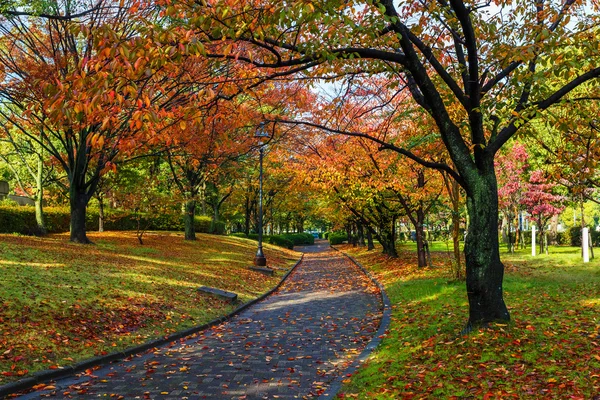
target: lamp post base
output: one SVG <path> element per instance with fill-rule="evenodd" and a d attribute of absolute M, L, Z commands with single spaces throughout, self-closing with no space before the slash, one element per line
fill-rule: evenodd
<path fill-rule="evenodd" d="M 261 256 L 257 255 L 254 259 L 254 265 L 259 267 L 263 267 L 267 265 L 267 261 L 265 256 Z"/>

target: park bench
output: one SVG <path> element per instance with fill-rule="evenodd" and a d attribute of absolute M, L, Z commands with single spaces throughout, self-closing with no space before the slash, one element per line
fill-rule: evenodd
<path fill-rule="evenodd" d="M 199 293 L 200 292 L 211 294 L 229 301 L 233 302 L 237 301 L 238 296 L 236 293 L 230 292 L 215 288 L 204 286 L 202 286 L 198 288 Z"/>
<path fill-rule="evenodd" d="M 269 275 L 273 275 L 275 271 L 274 270 L 273 268 L 262 267 L 254 266 L 250 266 L 250 269 L 254 271 L 260 272 Z"/>

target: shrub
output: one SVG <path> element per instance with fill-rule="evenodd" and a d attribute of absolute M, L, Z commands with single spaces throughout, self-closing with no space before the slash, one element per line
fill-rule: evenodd
<path fill-rule="evenodd" d="M 39 233 L 37 227 L 34 208 L 25 206 L 0 206 L 0 233 L 18 233 L 30 235 Z M 125 230 L 137 230 L 138 215 L 129 211 L 106 209 L 104 213 L 104 230 L 120 231 Z M 44 207 L 44 213 L 46 228 L 49 233 L 55 233 L 68 232 L 70 228 L 70 212 L 68 207 Z M 149 216 L 143 213 L 139 215 L 144 226 L 150 217 L 150 229 L 155 230 L 182 231 L 184 227 L 182 215 L 177 212 Z M 194 221 L 196 232 L 201 233 L 213 233 L 222 234 L 225 230 L 225 224 L 220 222 L 214 225 L 210 216 L 196 216 Z M 88 208 L 86 215 L 86 228 L 89 232 L 98 230 L 98 222 L 99 214 L 96 208 Z"/>
<path fill-rule="evenodd" d="M 243 238 L 247 238 L 247 235 L 243 232 L 234 232 L 236 233 L 232 233 L 228 236 L 231 236 Z"/>
<path fill-rule="evenodd" d="M 195 231 L 198 233 L 210 233 L 212 224 L 212 218 L 207 216 L 198 216 L 196 215 L 194 219 L 194 223 Z"/>
<path fill-rule="evenodd" d="M 219 221 L 215 222 L 215 221 L 211 219 L 211 223 L 209 233 L 213 234 L 224 235 L 226 231 L 226 227 L 225 222 Z"/>
<path fill-rule="evenodd" d="M 272 244 L 290 249 L 293 249 L 294 245 L 294 243 L 290 240 L 286 238 L 282 235 L 274 235 L 269 238 L 269 243 Z"/>
<path fill-rule="evenodd" d="M 573 226 L 575 227 L 571 227 L 568 231 L 570 236 L 570 244 L 571 246 L 580 247 L 581 245 L 581 238 L 582 232 L 581 227 L 577 226 Z"/>
<path fill-rule="evenodd" d="M 600 232 L 595 230 L 596 229 L 591 229 L 590 232 L 591 232 L 592 240 L 593 247 L 597 247 L 600 246 Z"/>
<path fill-rule="evenodd" d="M 345 241 L 348 240 L 347 234 L 344 232 L 333 232 L 331 233 L 330 233 L 328 238 L 330 243 L 330 245 L 334 245 L 341 244 Z"/>
<path fill-rule="evenodd" d="M 294 245 L 309 245 L 314 244 L 314 238 L 312 234 L 306 233 L 289 233 L 285 234 L 279 235 L 286 239 L 291 241 Z"/>

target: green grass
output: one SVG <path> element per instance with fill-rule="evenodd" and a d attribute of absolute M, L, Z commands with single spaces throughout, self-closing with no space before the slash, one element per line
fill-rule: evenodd
<path fill-rule="evenodd" d="M 245 239 L 200 234 L 196 242 L 185 242 L 181 234 L 147 233 L 142 247 L 133 233 L 120 232 L 108 232 L 101 234 L 93 233 L 89 235 L 96 245 L 80 245 L 69 243 L 67 235 L 50 235 L 47 239 L 0 234 L 0 384 L 23 377 L 37 370 L 64 366 L 83 359 L 125 348 L 187 328 L 205 323 L 232 310 L 236 306 L 197 292 L 197 287 L 207 285 L 238 293 L 240 301 L 246 302 L 271 289 L 281 278 L 282 271 L 272 278 L 249 270 L 256 250 L 256 243 Z M 299 253 L 266 244 L 266 254 L 271 266 L 290 267 L 299 257 Z"/>
<path fill-rule="evenodd" d="M 512 322 L 504 327 L 500 325 L 465 336 L 458 334 L 469 316 L 464 283 L 448 281 L 449 256 L 446 251 L 434 253 L 434 265 L 445 265 L 431 269 L 418 270 L 413 248 L 399 245 L 400 259 L 391 260 L 372 252 L 344 246 L 345 250 L 352 253 L 383 283 L 393 306 L 391 327 L 385 339 L 358 373 L 347 380 L 341 397 L 370 399 L 431 398 L 513 398 L 536 399 L 591 398 L 600 393 L 600 262 L 597 258 L 586 264 L 581 263 L 578 248 L 551 248 L 551 255 L 531 257 L 530 250 L 523 250 L 513 255 L 503 252 L 502 257 L 506 266 L 505 299 L 511 313 Z"/>

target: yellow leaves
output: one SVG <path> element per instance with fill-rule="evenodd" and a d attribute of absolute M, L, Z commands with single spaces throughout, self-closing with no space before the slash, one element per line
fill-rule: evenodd
<path fill-rule="evenodd" d="M 93 135 L 89 137 L 88 143 L 91 147 L 96 148 L 101 148 L 104 146 L 105 140 L 104 135 L 100 133 L 94 133 Z"/>
<path fill-rule="evenodd" d="M 223 50 L 223 54 L 226 58 L 231 52 L 232 48 L 232 44 L 230 42 Z"/>

